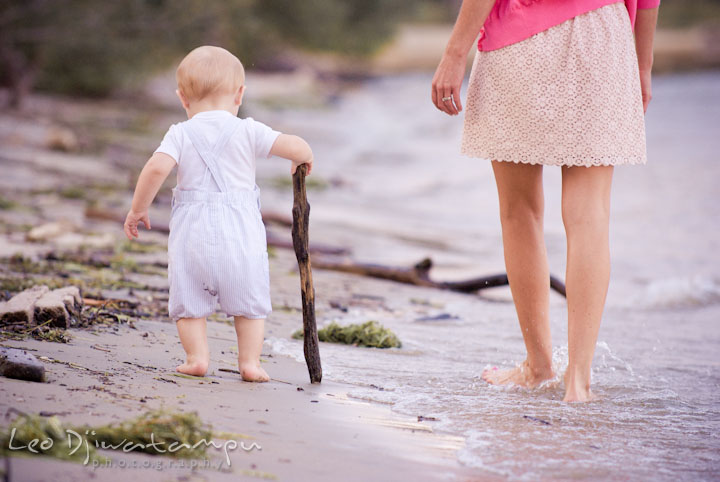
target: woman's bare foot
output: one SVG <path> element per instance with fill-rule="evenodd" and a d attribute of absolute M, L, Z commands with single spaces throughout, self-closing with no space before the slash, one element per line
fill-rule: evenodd
<path fill-rule="evenodd" d="M 181 373 L 194 376 L 203 376 L 207 373 L 209 362 L 204 360 L 193 360 L 189 359 L 186 362 L 178 366 L 177 366 L 176 370 Z"/>
<path fill-rule="evenodd" d="M 270 380 L 269 376 L 263 368 L 261 367 L 259 362 L 239 362 L 239 369 L 241 376 L 244 381 L 251 382 L 266 382 Z"/>
<path fill-rule="evenodd" d="M 573 390 L 567 390 L 563 399 L 564 402 L 568 402 L 572 403 L 579 402 L 587 402 L 595 400 L 598 397 L 589 389 L 581 393 Z"/>
<path fill-rule="evenodd" d="M 586 382 L 584 377 L 577 376 L 568 368 L 564 376 L 564 380 L 566 392 L 563 401 L 566 402 L 586 402 L 594 400 L 596 397 L 592 392 L 590 388 L 589 377 L 588 377 Z"/>
<path fill-rule="evenodd" d="M 546 381 L 552 379 L 555 375 L 552 369 L 544 370 L 540 371 L 531 369 L 527 361 L 514 368 L 501 370 L 495 367 L 483 371 L 482 377 L 487 383 L 495 385 L 512 385 L 530 388 L 534 388 Z"/>

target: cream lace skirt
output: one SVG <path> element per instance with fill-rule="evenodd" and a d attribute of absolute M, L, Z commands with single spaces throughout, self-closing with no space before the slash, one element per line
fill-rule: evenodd
<path fill-rule="evenodd" d="M 623 3 L 615 3 L 576 17 L 520 42 L 494 51 L 477 53 L 470 76 L 461 152 L 465 155 L 493 160 L 521 163 L 566 166 L 584 166 L 642 164 L 646 163 L 645 130 L 637 60 L 628 13 Z"/>

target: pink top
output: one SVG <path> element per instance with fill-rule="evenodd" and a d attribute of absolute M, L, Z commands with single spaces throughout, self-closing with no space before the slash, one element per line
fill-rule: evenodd
<path fill-rule="evenodd" d="M 478 49 L 482 51 L 492 51 L 523 40 L 577 16 L 611 4 L 617 3 L 622 0 L 497 0 L 486 20 L 480 34 Z M 661 0 L 625 0 L 626 5 L 632 25 L 634 26 L 637 9 L 657 8 Z"/>

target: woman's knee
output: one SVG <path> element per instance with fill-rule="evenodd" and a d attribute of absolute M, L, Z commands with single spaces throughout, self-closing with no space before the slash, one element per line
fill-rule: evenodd
<path fill-rule="evenodd" d="M 493 162 L 493 169 L 497 185 L 500 211 L 500 217 L 503 227 L 518 225 L 523 227 L 534 226 L 542 226 L 544 204 L 542 180 L 542 166 L 510 163 L 506 162 Z"/>
<path fill-rule="evenodd" d="M 501 222 L 504 227 L 513 226 L 542 227 L 544 210 L 544 203 L 541 195 L 539 196 L 519 196 L 502 200 L 500 202 L 500 216 Z"/>
<path fill-rule="evenodd" d="M 589 229 L 594 231 L 603 230 L 607 230 L 609 226 L 609 205 L 602 200 L 586 200 L 580 203 L 567 202 L 564 199 L 562 205 L 562 217 L 563 223 L 567 232 L 581 229 L 585 230 Z"/>
<path fill-rule="evenodd" d="M 563 173 L 562 212 L 563 222 L 567 231 L 575 228 L 584 229 L 607 229 L 609 224 L 610 208 L 610 196 L 613 168 L 608 166 L 590 168 L 580 167 L 564 168 Z"/>

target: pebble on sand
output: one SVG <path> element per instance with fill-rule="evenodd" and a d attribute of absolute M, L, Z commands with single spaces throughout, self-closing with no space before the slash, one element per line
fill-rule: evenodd
<path fill-rule="evenodd" d="M 0 376 L 16 379 L 37 382 L 45 382 L 45 369 L 41 362 L 33 355 L 24 350 L 11 348 L 0 348 Z"/>

